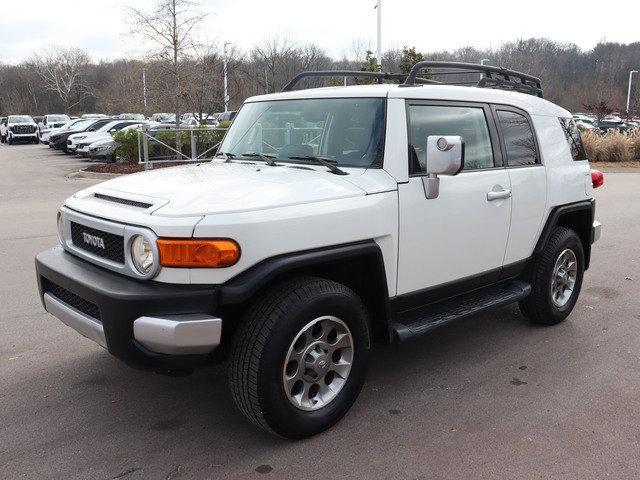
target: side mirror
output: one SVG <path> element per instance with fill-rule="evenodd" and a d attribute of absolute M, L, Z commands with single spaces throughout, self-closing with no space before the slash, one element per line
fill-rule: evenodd
<path fill-rule="evenodd" d="M 118 130 L 114 128 L 110 130 L 109 133 L 114 133 Z"/>
<path fill-rule="evenodd" d="M 427 175 L 422 178 L 426 199 L 436 199 L 439 195 L 439 186 L 440 180 L 437 175 L 445 175 L 454 176 L 461 172 L 464 167 L 464 157 L 465 151 L 463 138 L 459 136 L 436 136 L 427 136 L 426 163 L 426 171 Z"/>

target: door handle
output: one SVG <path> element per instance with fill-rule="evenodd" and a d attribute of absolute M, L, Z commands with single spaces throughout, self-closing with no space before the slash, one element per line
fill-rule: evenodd
<path fill-rule="evenodd" d="M 487 199 L 488 201 L 492 201 L 502 199 L 510 198 L 512 194 L 511 190 L 503 190 L 499 191 L 491 191 L 487 193 Z"/>

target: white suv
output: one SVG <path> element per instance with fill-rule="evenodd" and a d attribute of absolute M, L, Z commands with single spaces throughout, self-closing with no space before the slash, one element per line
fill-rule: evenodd
<path fill-rule="evenodd" d="M 512 71 L 480 65 L 420 62 L 409 76 L 356 72 L 312 72 L 324 76 L 365 76 L 404 83 L 323 88 L 285 92 L 249 98 L 237 115 L 213 161 L 125 176 L 85 189 L 67 199 L 57 215 L 60 245 L 36 256 L 38 284 L 46 310 L 126 362 L 158 371 L 187 370 L 228 359 L 230 390 L 239 409 L 256 425 L 287 438 L 304 438 L 330 427 L 347 412 L 363 386 L 371 345 L 414 338 L 446 323 L 516 301 L 525 315 L 537 324 L 552 325 L 565 320 L 575 305 L 600 225 L 594 218 L 593 186 L 602 183 L 601 174 L 591 172 L 571 113 L 543 99 L 539 79 Z M 416 77 L 421 68 L 447 68 L 480 71 L 485 75 L 478 88 L 446 85 Z"/>
<path fill-rule="evenodd" d="M 22 141 L 38 143 L 38 127 L 32 117 L 27 115 L 9 115 L 5 121 L 4 120 L 0 126 L 0 140 L 3 144 L 5 142 L 11 145 L 17 141 Z"/>

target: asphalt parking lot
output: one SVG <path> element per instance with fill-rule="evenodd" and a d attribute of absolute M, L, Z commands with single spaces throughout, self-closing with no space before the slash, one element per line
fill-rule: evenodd
<path fill-rule="evenodd" d="M 608 173 L 605 186 L 597 191 L 597 216 L 604 225 L 603 238 L 595 247 L 579 303 L 567 322 L 547 329 L 530 325 L 513 306 L 445 327 L 418 341 L 375 349 L 366 387 L 350 414 L 332 430 L 309 440 L 294 443 L 274 438 L 254 428 L 236 410 L 227 391 L 224 365 L 176 379 L 132 370 L 43 311 L 37 294 L 33 262 L 35 254 L 55 243 L 55 212 L 63 199 L 96 180 L 65 178 L 84 163 L 37 145 L 0 146 L 0 417 L 0 478 L 55 479 L 373 478 L 406 479 L 564 479 L 639 478 L 640 464 L 640 173 Z"/>

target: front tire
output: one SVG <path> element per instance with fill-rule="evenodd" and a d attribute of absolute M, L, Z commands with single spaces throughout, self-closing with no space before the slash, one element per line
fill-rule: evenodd
<path fill-rule="evenodd" d="M 7 142 L 9 145 L 13 145 L 13 138 L 11 136 L 7 136 Z"/>
<path fill-rule="evenodd" d="M 306 277 L 286 281 L 265 292 L 250 307 L 236 333 L 232 347 L 229 374 L 230 389 L 236 405 L 245 416 L 256 425 L 268 431 L 289 439 L 306 438 L 328 429 L 344 416 L 356 399 L 364 383 L 370 348 L 370 335 L 367 311 L 358 296 L 344 285 L 325 279 Z"/>
<path fill-rule="evenodd" d="M 519 302 L 520 309 L 524 315 L 536 323 L 546 325 L 554 325 L 566 319 L 573 309 L 577 301 L 581 288 L 584 271 L 584 251 L 580 237 L 573 230 L 559 226 L 554 231 L 543 250 L 529 268 L 527 276 L 532 288 L 531 294 L 525 299 Z"/>

